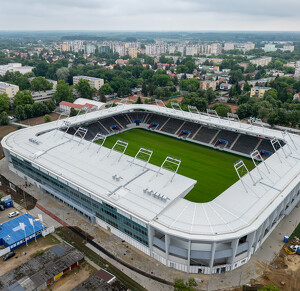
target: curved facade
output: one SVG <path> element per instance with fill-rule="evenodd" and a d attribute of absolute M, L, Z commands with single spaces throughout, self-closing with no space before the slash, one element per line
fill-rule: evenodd
<path fill-rule="evenodd" d="M 92 223 L 96 223 L 107 229 L 165 265 L 185 272 L 210 274 L 232 270 L 247 262 L 284 216 L 289 214 L 300 199 L 300 137 L 272 130 L 199 114 L 190 113 L 149 105 L 122 105 L 113 108 L 94 112 L 68 119 L 67 123 L 63 121 L 54 122 L 25 129 L 11 133 L 2 140 L 2 145 L 11 170 L 48 193 L 60 199 L 89 218 Z M 183 124 L 188 124 L 192 128 L 195 124 L 200 128 L 195 128 L 193 139 L 204 126 L 215 130 L 214 139 L 221 131 L 234 133 L 230 148 L 222 149 L 235 152 L 237 140 L 249 136 L 249 144 L 253 138 L 280 140 L 284 146 L 279 146 L 275 153 L 212 201 L 205 203 L 196 203 L 185 200 L 184 196 L 191 190 L 197 181 L 177 174 L 172 181 L 173 173 L 150 164 L 144 165 L 142 161 L 134 160 L 124 154 L 110 150 L 84 139 L 83 136 L 73 136 L 65 132 L 66 128 L 87 126 L 94 122 L 104 131 L 108 118 L 113 118 L 125 131 L 136 126 L 137 117 L 127 115 L 135 110 L 144 110 L 143 117 L 138 121 L 139 126 L 147 127 L 151 121 L 151 113 L 161 117 L 161 122 L 166 129 L 166 134 L 174 135 L 172 129 L 168 128 L 168 119 L 180 120 L 178 128 L 183 128 Z M 209 146 L 213 146 L 214 138 L 210 138 Z M 256 149 L 264 141 L 256 142 Z M 199 143 L 203 142 L 190 139 Z"/>

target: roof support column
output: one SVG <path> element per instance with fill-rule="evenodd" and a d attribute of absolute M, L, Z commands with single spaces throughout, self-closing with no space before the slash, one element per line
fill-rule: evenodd
<path fill-rule="evenodd" d="M 216 242 L 213 242 L 212 247 L 211 253 L 211 257 L 209 265 L 210 270 L 210 274 L 212 274 L 213 265 L 214 261 L 216 246 Z"/>
<path fill-rule="evenodd" d="M 231 269 L 232 271 L 234 268 L 234 260 L 236 256 L 238 246 L 239 240 L 239 238 L 236 238 L 236 239 L 232 241 L 231 246 L 233 251 L 232 256 L 230 259 Z"/>
<path fill-rule="evenodd" d="M 170 236 L 167 234 L 165 234 L 165 254 L 166 262 L 166 266 L 168 266 L 169 250 L 170 240 Z"/>
<path fill-rule="evenodd" d="M 187 272 L 190 273 L 190 263 L 191 249 L 191 242 L 189 239 L 188 244 L 188 260 L 187 258 L 188 262 L 187 267 Z"/>
<path fill-rule="evenodd" d="M 149 224 L 148 226 L 148 244 L 151 258 L 152 256 L 153 258 L 153 244 L 154 230 Z"/>
<path fill-rule="evenodd" d="M 255 236 L 255 232 L 252 232 L 252 233 L 248 235 L 249 248 L 248 251 L 247 256 L 250 257 L 252 253 L 252 247 L 254 242 Z"/>

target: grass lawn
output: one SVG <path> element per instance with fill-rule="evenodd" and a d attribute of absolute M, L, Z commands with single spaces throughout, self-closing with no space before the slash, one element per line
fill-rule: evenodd
<path fill-rule="evenodd" d="M 212 200 L 237 181 L 238 177 L 234 169 L 233 163 L 240 159 L 240 156 L 228 153 L 224 151 L 215 150 L 208 147 L 185 141 L 154 132 L 149 131 L 142 129 L 134 129 L 108 137 L 103 145 L 110 149 L 119 138 L 129 143 L 125 154 L 131 156 L 135 156 L 141 146 L 154 150 L 150 162 L 155 165 L 160 166 L 167 156 L 172 156 L 181 159 L 181 164 L 177 173 L 198 180 L 194 187 L 185 197 L 187 200 L 204 203 Z M 249 171 L 254 168 L 252 160 L 242 157 Z"/>

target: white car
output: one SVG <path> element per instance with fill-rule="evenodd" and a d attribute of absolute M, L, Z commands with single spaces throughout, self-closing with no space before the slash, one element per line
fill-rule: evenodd
<path fill-rule="evenodd" d="M 15 211 L 8 214 L 9 219 L 10 218 L 14 217 L 20 214 L 19 213 L 18 211 Z"/>
<path fill-rule="evenodd" d="M 299 250 L 297 249 L 300 248 L 300 245 L 292 245 L 289 247 L 295 251 Z"/>

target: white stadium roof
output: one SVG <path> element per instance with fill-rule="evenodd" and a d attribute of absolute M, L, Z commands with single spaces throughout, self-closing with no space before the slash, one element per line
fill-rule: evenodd
<path fill-rule="evenodd" d="M 137 160 L 132 164 L 133 158 L 125 155 L 119 160 L 121 153 L 113 151 L 109 156 L 110 149 L 102 147 L 98 154 L 99 145 L 83 140 L 80 144 L 80 139 L 53 129 L 63 126 L 64 121 L 52 122 L 28 128 L 11 133 L 2 140 L 3 145 L 15 154 L 29 160 L 34 164 L 83 189 L 97 201 L 97 197 L 144 221 L 150 223 L 155 227 L 171 234 L 188 239 L 215 240 L 230 238 L 234 235 L 240 236 L 244 233 L 249 233 L 249 229 L 255 229 L 264 221 L 299 182 L 300 164 L 300 137 L 296 135 L 284 135 L 278 131 L 213 117 L 150 105 L 119 105 L 119 106 L 74 117 L 67 119 L 73 125 L 77 125 L 131 110 L 140 109 L 168 115 L 231 130 L 236 130 L 243 133 L 264 137 L 283 139 L 288 143 L 256 168 L 233 185 L 212 201 L 207 203 L 194 203 L 183 198 L 196 182 L 190 178 L 177 174 L 171 183 L 172 173 L 164 169 L 157 175 L 158 167 L 150 164 L 143 169 L 143 162 Z M 145 193 L 144 188 L 158 192 L 167 197 L 166 202 Z M 33 138 L 41 143 L 37 144 L 30 142 L 28 138 Z M 119 176 L 119 182 L 112 177 Z"/>

